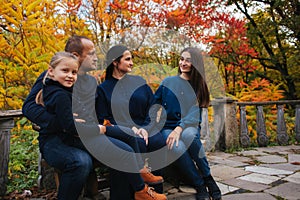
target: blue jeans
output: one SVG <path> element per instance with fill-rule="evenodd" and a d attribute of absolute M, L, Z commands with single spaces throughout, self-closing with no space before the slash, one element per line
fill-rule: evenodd
<path fill-rule="evenodd" d="M 44 158 L 49 165 L 60 170 L 62 174 L 61 174 L 57 198 L 67 200 L 73 200 L 78 199 L 81 193 L 87 178 L 92 170 L 92 158 L 88 152 L 82 149 L 84 146 L 75 147 L 77 144 L 76 140 L 72 141 L 68 141 L 69 145 L 65 143 L 57 136 L 52 136 L 47 139 L 42 147 L 41 151 Z M 73 143 L 72 146 L 70 144 Z"/>
<path fill-rule="evenodd" d="M 134 150 L 130 146 L 124 142 L 118 139 L 102 134 L 98 135 L 91 136 L 87 138 L 85 138 L 84 143 L 89 151 L 96 159 L 109 167 L 118 171 L 127 170 L 121 173 L 127 174 L 126 175 L 130 185 L 134 191 L 138 191 L 143 189 L 145 185 L 143 180 L 139 172 L 140 169 L 139 164 L 140 160 L 138 154 L 135 154 Z M 108 130 L 112 134 L 116 134 L 121 130 L 116 127 L 107 127 L 107 132 Z M 127 189 L 126 187 L 122 189 Z M 111 186 L 114 187 L 114 185 Z"/>
<path fill-rule="evenodd" d="M 166 158 L 166 154 L 160 153 L 150 154 L 152 153 L 149 152 L 154 152 L 161 149 L 166 146 L 165 145 L 165 141 L 163 136 L 161 132 L 156 132 L 158 133 L 149 135 L 148 140 L 148 145 L 146 145 L 145 140 L 141 138 L 138 138 L 138 142 L 140 150 L 141 153 L 151 153 L 146 156 L 143 157 L 145 158 L 149 158 L 149 164 L 152 169 L 157 169 L 151 172 L 157 176 L 163 176 L 163 170 L 159 168 L 167 162 Z M 154 186 L 155 191 L 159 193 L 163 193 L 163 185 L 162 183 L 160 184 L 152 185 L 153 188 Z"/>
<path fill-rule="evenodd" d="M 129 145 L 134 151 L 136 154 L 137 159 L 139 168 L 142 169 L 144 165 L 144 163 L 140 154 L 141 153 L 146 153 L 155 151 L 160 149 L 164 147 L 165 143 L 162 135 L 159 131 L 158 133 L 153 135 L 148 138 L 148 145 L 146 145 L 145 140 L 141 138 L 134 134 L 134 132 L 130 129 L 126 127 L 121 127 L 114 125 L 116 126 L 111 126 L 107 127 L 105 135 L 122 141 Z M 163 162 L 166 162 L 166 155 L 162 154 L 155 154 L 156 156 L 154 157 L 150 157 L 149 160 L 150 166 L 156 169 L 160 166 L 161 166 Z M 161 184 L 156 184 L 158 185 L 153 186 L 157 192 L 163 193 L 163 185 Z M 163 170 L 159 169 L 152 172 L 154 173 L 152 174 L 162 176 L 162 171 Z"/>
<path fill-rule="evenodd" d="M 142 169 L 144 165 L 144 164 L 141 157 L 140 152 L 139 144 L 136 136 L 132 130 L 126 127 L 121 127 L 120 129 L 118 125 L 117 127 L 116 125 L 114 126 L 108 126 L 106 129 L 106 131 L 105 135 L 119 140 L 129 145 L 134 151 L 136 153 L 138 166 L 139 166 L 139 169 Z"/>
<path fill-rule="evenodd" d="M 63 140 L 57 136 L 53 136 L 46 139 L 41 149 L 42 154 L 44 158 L 49 165 L 58 169 L 62 172 L 58 193 L 58 199 L 68 199 L 72 200 L 78 199 L 88 176 L 92 172 L 93 168 L 92 164 L 93 160 L 91 155 L 87 152 L 80 139 L 76 137 L 70 137 Z M 138 167 L 138 162 L 133 150 L 130 146 L 121 141 L 114 138 L 107 137 L 104 135 L 100 135 L 92 139 L 93 140 L 101 152 L 100 156 L 104 159 L 110 159 L 122 165 L 129 162 L 137 171 Z M 138 191 L 144 188 L 144 183 L 139 173 L 135 173 L 119 172 L 126 177 L 134 191 Z M 112 188 L 115 188 L 114 191 L 120 191 L 121 194 L 125 192 L 121 190 L 127 190 L 127 187 L 122 188 L 119 186 L 115 187 L 112 184 Z M 116 146 L 122 151 L 114 151 L 109 146 L 108 140 L 115 146 Z M 116 169 L 114 173 L 117 173 Z"/>
<path fill-rule="evenodd" d="M 200 138 L 200 129 L 192 127 L 187 127 L 189 128 L 184 129 L 181 134 L 179 142 L 176 148 L 175 143 L 172 149 L 168 151 L 167 156 L 170 158 L 175 157 L 179 157 L 175 162 L 175 164 L 180 170 L 183 175 L 196 187 L 197 187 L 205 183 L 204 182 L 203 177 L 206 177 L 210 175 L 210 168 L 207 160 L 205 155 L 205 151 L 202 145 Z M 165 129 L 161 131 L 165 141 L 169 135 L 173 130 L 171 129 Z M 200 174 L 198 170 L 200 170 Z"/>

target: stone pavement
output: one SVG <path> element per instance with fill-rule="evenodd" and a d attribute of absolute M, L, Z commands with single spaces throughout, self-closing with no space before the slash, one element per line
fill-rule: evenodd
<path fill-rule="evenodd" d="M 215 152 L 206 154 L 211 167 L 211 172 L 221 190 L 223 195 L 222 199 L 225 200 L 277 200 L 295 200 L 300 199 L 300 145 L 293 145 L 289 146 L 282 146 L 258 148 L 233 153 Z M 168 199 L 189 200 L 193 200 L 195 199 L 194 195 L 188 192 L 194 192 L 193 188 L 184 187 L 174 188 L 166 183 L 165 186 L 166 193 L 168 194 Z"/>
<path fill-rule="evenodd" d="M 207 155 L 210 165 L 212 174 L 220 188 L 223 195 L 222 199 L 225 200 L 300 200 L 300 145 L 291 145 L 289 146 L 282 146 L 258 148 L 233 153 L 215 152 L 208 152 Z M 194 189 L 184 185 L 177 188 L 166 182 L 164 185 L 164 190 L 168 197 L 168 200 L 195 200 Z M 109 191 L 107 190 L 101 192 L 102 198 L 100 199 L 108 199 Z"/>
<path fill-rule="evenodd" d="M 220 188 L 223 195 L 222 199 L 225 200 L 300 200 L 300 145 L 292 145 L 290 146 L 282 146 L 258 148 L 233 153 L 215 152 L 208 152 L 207 155 L 210 165 L 212 174 Z M 195 190 L 187 186 L 182 186 L 176 188 L 168 183 L 164 183 L 164 189 L 168 197 L 168 200 L 195 200 Z M 108 191 L 102 193 L 107 197 L 108 195 Z"/>

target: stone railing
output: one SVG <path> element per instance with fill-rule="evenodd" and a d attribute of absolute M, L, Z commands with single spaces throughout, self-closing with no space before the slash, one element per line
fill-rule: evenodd
<path fill-rule="evenodd" d="M 216 99 L 211 102 L 211 106 L 213 107 L 213 120 L 211 128 L 208 122 L 208 113 L 207 109 L 203 109 L 202 122 L 201 137 L 205 142 L 205 148 L 209 151 L 213 149 L 223 151 L 227 149 L 238 147 L 250 147 L 250 139 L 248 130 L 246 106 L 256 106 L 256 120 L 257 142 L 258 146 L 267 146 L 269 143 L 269 139 L 267 136 L 266 126 L 263 109 L 263 106 L 272 105 L 276 105 L 277 109 L 277 141 L 279 145 L 284 145 L 288 144 L 288 137 L 285 119 L 284 116 L 284 105 L 293 105 L 295 110 L 295 137 L 296 141 L 300 142 L 300 100 L 287 100 L 279 101 L 257 102 L 239 102 L 235 101 L 230 98 L 224 98 L 220 99 Z M 237 113 L 238 108 L 240 112 L 240 118 L 238 124 Z M 213 129 L 213 131 L 209 130 Z"/>
<path fill-rule="evenodd" d="M 206 151 L 219 150 L 223 151 L 229 148 L 238 147 L 239 145 L 238 123 L 236 119 L 236 110 L 237 106 L 235 101 L 230 98 L 222 98 L 218 99 L 215 99 L 212 101 L 210 106 L 213 108 L 213 121 L 211 127 L 209 124 L 208 113 L 208 109 L 204 108 L 202 111 L 201 135 L 201 139 L 204 139 L 204 144 Z"/>
<path fill-rule="evenodd" d="M 267 135 L 265 119 L 264 115 L 263 106 L 272 105 L 276 105 L 277 109 L 277 141 L 279 145 L 287 145 L 289 137 L 287 133 L 286 123 L 284 115 L 284 105 L 293 105 L 295 109 L 295 139 L 300 143 L 300 100 L 284 100 L 280 101 L 256 102 L 238 102 L 237 104 L 240 110 L 240 142 L 242 147 L 248 147 L 250 144 L 250 139 L 248 135 L 248 127 L 246 117 L 246 106 L 256 106 L 256 124 L 257 138 L 257 142 L 259 146 L 267 146 L 269 142 Z"/>
<path fill-rule="evenodd" d="M 288 138 L 286 124 L 284 116 L 284 105 L 292 105 L 295 110 L 295 139 L 300 143 L 300 100 L 269 101 L 267 102 L 239 102 L 235 101 L 230 98 L 219 98 L 221 99 L 216 99 L 211 102 L 211 106 L 213 107 L 213 121 L 210 126 L 208 122 L 208 109 L 203 109 L 202 118 L 203 120 L 201 126 L 201 137 L 204 141 L 204 146 L 207 151 L 216 150 L 224 150 L 237 147 L 250 147 L 250 139 L 248 129 L 246 107 L 249 106 L 256 106 L 256 120 L 257 142 L 258 146 L 267 146 L 269 143 L 269 139 L 267 136 L 266 126 L 263 109 L 263 106 L 272 105 L 277 105 L 277 141 L 279 145 L 286 145 L 288 142 Z M 237 114 L 238 108 L 240 112 L 240 118 L 238 123 Z"/>

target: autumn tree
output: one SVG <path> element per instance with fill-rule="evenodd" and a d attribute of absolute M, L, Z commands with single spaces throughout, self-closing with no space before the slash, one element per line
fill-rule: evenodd
<path fill-rule="evenodd" d="M 286 1 L 280 0 L 269 0 L 265 1 L 259 0 L 230 0 L 228 5 L 234 5 L 243 15 L 247 21 L 247 36 L 252 47 L 258 52 L 258 56 L 255 58 L 261 66 L 259 70 L 256 70 L 256 75 L 262 78 L 269 80 L 270 83 L 277 84 L 283 83 L 282 89 L 285 91 L 286 98 L 291 99 L 297 99 L 300 94 L 299 88 L 300 84 L 300 74 L 299 70 L 300 58 L 299 54 L 300 16 L 300 2 L 297 0 Z"/>
<path fill-rule="evenodd" d="M 0 105 L 0 109 L 20 109 L 24 100 L 38 75 L 48 67 L 49 60 L 54 52 L 63 50 L 64 45 L 67 37 L 73 34 L 88 34 L 83 21 L 78 19 L 75 12 L 77 8 L 75 4 L 70 4 L 70 1 L 65 1 L 53 0 L 55 1 L 33 0 L 24 1 L 20 0 L 1 0 L 0 17 L 1 20 L 0 25 L 0 94 L 1 98 Z"/>
<path fill-rule="evenodd" d="M 216 61 L 219 71 L 222 75 L 226 88 L 227 93 L 231 95 L 235 96 L 245 87 L 249 85 L 256 78 L 255 71 L 258 69 L 259 63 L 255 62 L 255 58 L 257 57 L 258 53 L 251 46 L 248 39 L 247 34 L 247 29 L 246 24 L 244 20 L 238 19 L 232 17 L 228 17 L 223 24 L 218 27 L 217 35 L 213 36 L 207 36 L 204 41 L 210 48 L 209 54 L 213 57 L 217 59 Z"/>
<path fill-rule="evenodd" d="M 158 68 L 154 70 L 158 77 L 162 73 L 169 74 L 165 72 L 166 66 L 177 67 L 179 53 L 185 46 L 195 46 L 202 47 L 200 43 L 206 34 L 214 35 L 213 29 L 218 23 L 222 23 L 224 13 L 217 11 L 217 8 L 225 5 L 222 1 L 214 0 L 181 1 L 171 0 L 105 0 L 88 0 L 83 2 L 84 9 L 80 10 L 80 15 L 85 16 L 90 28 L 97 37 L 100 50 L 105 54 L 109 46 L 118 43 L 124 44 L 132 50 L 135 58 L 135 66 L 144 65 L 146 63 L 156 63 Z M 144 74 L 150 74 L 141 69 L 135 71 Z"/>

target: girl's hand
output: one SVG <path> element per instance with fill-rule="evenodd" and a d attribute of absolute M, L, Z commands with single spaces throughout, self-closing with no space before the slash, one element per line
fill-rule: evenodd
<path fill-rule="evenodd" d="M 182 128 L 178 126 L 179 127 L 177 127 L 171 132 L 166 141 L 166 144 L 169 150 L 170 150 L 173 148 L 174 142 L 177 148 L 178 146 L 179 140 L 181 132 L 182 132 Z"/>

